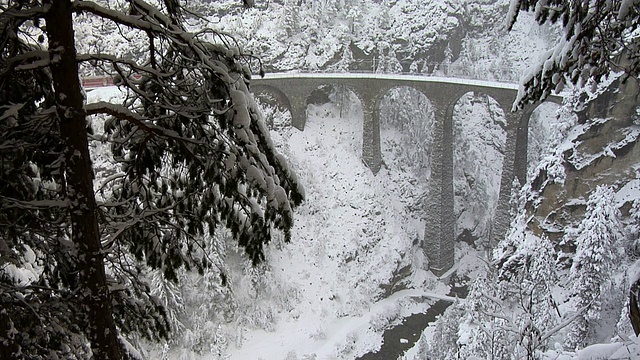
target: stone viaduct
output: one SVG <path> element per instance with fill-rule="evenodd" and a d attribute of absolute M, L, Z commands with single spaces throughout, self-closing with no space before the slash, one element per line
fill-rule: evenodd
<path fill-rule="evenodd" d="M 538 105 L 529 106 L 512 113 L 512 104 L 517 93 L 517 85 L 472 80 L 403 75 L 379 74 L 321 74 L 285 73 L 268 75 L 264 78 L 251 80 L 251 90 L 255 95 L 269 94 L 290 110 L 294 127 L 302 131 L 305 127 L 307 100 L 311 93 L 322 86 L 345 86 L 355 93 L 361 101 L 364 113 L 362 155 L 364 163 L 375 173 L 379 171 L 381 163 L 379 103 L 389 90 L 399 87 L 408 87 L 416 89 L 426 96 L 432 104 L 436 118 L 434 124 L 434 152 L 430 196 L 425 205 L 427 214 L 423 250 L 429 261 L 430 271 L 439 276 L 447 272 L 454 264 L 455 233 L 453 159 L 453 118 L 454 106 L 462 96 L 469 92 L 485 94 L 497 101 L 504 111 L 507 124 L 507 136 L 499 194 L 499 199 L 492 228 L 491 245 L 495 244 L 506 232 L 510 222 L 508 205 L 513 180 L 516 176 L 522 185 L 526 179 L 528 132 L 529 117 Z M 548 99 L 556 103 L 562 100 L 557 97 Z"/>

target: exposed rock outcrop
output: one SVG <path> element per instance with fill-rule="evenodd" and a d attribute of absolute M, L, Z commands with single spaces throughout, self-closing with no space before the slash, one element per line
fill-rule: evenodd
<path fill-rule="evenodd" d="M 548 173 L 543 169 L 532 182 L 532 189 L 539 192 L 540 198 L 527 204 L 527 211 L 534 216 L 529 226 L 538 234 L 544 233 L 554 240 L 559 240 L 564 233 L 564 227 L 580 221 L 585 209 L 585 201 L 596 186 L 604 184 L 620 189 L 630 181 L 637 179 L 640 168 L 640 147 L 638 143 L 640 132 L 639 96 L 640 86 L 633 78 L 625 82 L 615 81 L 583 110 L 578 112 L 578 125 L 575 130 L 582 132 L 573 139 L 573 145 L 563 152 L 563 162 L 565 177 L 563 183 L 547 181 Z"/>

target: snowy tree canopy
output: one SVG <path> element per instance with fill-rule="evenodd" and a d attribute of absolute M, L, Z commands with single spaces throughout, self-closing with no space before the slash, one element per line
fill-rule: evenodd
<path fill-rule="evenodd" d="M 215 236 L 218 228 L 227 227 L 254 264 L 264 260 L 263 245 L 270 241 L 273 228 L 282 231 L 288 241 L 293 223 L 293 208 L 301 203 L 304 191 L 282 156 L 276 151 L 249 91 L 251 57 L 243 55 L 231 38 L 206 28 L 192 34 L 185 30 L 178 1 L 164 1 L 160 8 L 141 0 L 111 2 L 34 0 L 11 1 L 0 6 L 0 280 L 0 341 L 7 345 L 0 348 L 0 358 L 40 357 L 122 359 L 126 334 L 136 333 L 155 341 L 167 337 L 169 328 L 164 307 L 153 296 L 143 276 L 156 268 L 168 279 L 177 280 L 176 272 L 182 267 L 203 271 L 214 263 L 205 238 Z M 117 40 L 141 51 L 135 59 L 104 53 L 76 53 L 74 16 L 105 21 L 122 30 Z M 121 103 L 99 102 L 86 104 L 79 78 L 79 64 L 114 76 L 125 97 Z M 108 164 L 95 163 L 88 150 L 105 142 L 111 145 Z M 86 123 L 89 116 L 105 119 L 103 135 L 95 136 Z"/>
<path fill-rule="evenodd" d="M 562 24 L 562 36 L 555 47 L 544 54 L 539 62 L 535 64 L 521 80 L 522 87 L 516 100 L 519 105 L 544 99 L 553 91 L 560 92 L 566 82 L 583 85 L 589 80 L 599 81 L 612 72 L 623 72 L 626 78 L 631 77 L 638 78 L 640 70 L 640 38 L 638 28 L 640 21 L 640 2 L 632 0 L 589 0 L 575 1 L 553 0 L 511 0 L 508 18 L 508 28 L 512 29 L 520 11 L 532 11 L 540 24 Z"/>
<path fill-rule="evenodd" d="M 620 219 L 621 215 L 614 202 L 614 193 L 611 188 L 604 186 L 599 186 L 589 195 L 586 214 L 575 233 L 567 236 L 575 236 L 575 241 L 577 248 L 569 274 L 572 294 L 576 300 L 576 306 L 582 314 L 572 327 L 565 341 L 570 348 L 582 347 L 590 330 L 594 325 L 594 321 L 599 319 L 602 311 L 603 296 L 608 290 L 611 285 L 611 275 L 623 258 L 621 252 L 621 242 L 624 236 Z"/>

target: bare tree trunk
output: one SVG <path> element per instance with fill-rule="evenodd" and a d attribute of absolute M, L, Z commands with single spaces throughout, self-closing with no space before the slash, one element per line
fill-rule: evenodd
<path fill-rule="evenodd" d="M 51 62 L 51 69 L 56 97 L 57 111 L 59 118 L 61 135 L 66 147 L 65 160 L 66 193 L 69 206 L 73 242 L 77 253 L 69 255 L 76 257 L 79 277 L 78 299 L 88 320 L 87 335 L 91 344 L 94 359 L 122 359 L 122 350 L 118 340 L 108 291 L 97 218 L 97 207 L 93 189 L 93 173 L 88 145 L 86 126 L 86 113 L 84 109 L 79 77 L 73 29 L 71 0 L 48 0 L 44 3 L 51 6 L 45 17 Z"/>

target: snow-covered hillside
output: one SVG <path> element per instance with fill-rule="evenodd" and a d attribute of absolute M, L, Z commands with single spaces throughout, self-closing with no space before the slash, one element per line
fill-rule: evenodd
<path fill-rule="evenodd" d="M 256 7 L 243 9 L 239 1 L 200 1 L 189 1 L 189 7 L 201 16 L 190 18 L 187 24 L 195 32 L 207 27 L 233 36 L 242 50 L 258 56 L 267 71 L 367 71 L 385 73 L 407 72 L 517 82 L 520 75 L 532 61 L 536 60 L 539 52 L 547 47 L 555 32 L 547 27 L 539 27 L 531 17 L 524 13 L 511 32 L 506 32 L 504 23 L 508 5 L 508 0 L 441 0 L 425 2 L 420 0 L 388 1 L 339 0 L 303 1 L 284 0 L 256 1 Z M 112 52 L 119 56 L 138 57 L 141 50 L 127 42 L 115 42 L 116 34 L 122 33 L 137 45 L 147 42 L 145 33 L 116 28 L 108 21 L 80 17 L 76 35 L 80 52 L 97 53 Z M 117 2 L 99 1 L 108 6 L 119 6 Z"/>
<path fill-rule="evenodd" d="M 406 186 L 406 180 L 393 175 L 388 169 L 375 176 L 361 162 L 362 115 L 350 111 L 340 118 L 336 105 L 329 104 L 321 106 L 311 106 L 304 133 L 289 127 L 275 134 L 283 149 L 305 186 L 309 198 L 297 213 L 294 238 L 291 243 L 269 251 L 269 262 L 275 280 L 289 285 L 297 294 L 291 310 L 278 314 L 274 332 L 246 331 L 241 349 L 232 350 L 233 358 L 248 359 L 258 355 L 266 359 L 273 359 L 316 354 L 319 359 L 350 358 L 367 351 L 379 342 L 380 330 L 400 316 L 402 303 L 407 295 L 398 294 L 395 299 L 387 299 L 377 304 L 385 290 L 380 286 L 390 283 L 395 272 L 406 266 L 421 265 L 421 259 L 415 259 L 415 244 L 423 228 L 420 219 L 406 210 L 406 200 L 399 196 L 400 187 Z M 415 282 L 422 284 L 425 273 L 417 270 Z"/>

